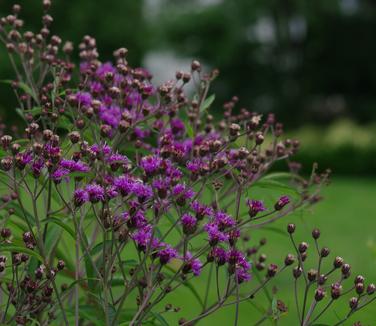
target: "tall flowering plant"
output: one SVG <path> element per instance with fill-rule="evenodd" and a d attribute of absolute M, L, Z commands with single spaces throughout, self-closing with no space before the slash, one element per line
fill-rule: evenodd
<path fill-rule="evenodd" d="M 248 236 L 251 232 L 319 201 L 319 189 L 328 181 L 329 171 L 319 174 L 315 168 L 308 180 L 298 174 L 299 164 L 290 160 L 299 148 L 299 141 L 282 138 L 283 128 L 271 113 L 265 117 L 245 109 L 236 110 L 237 97 L 224 104 L 220 120 L 209 113 L 214 99 L 208 88 L 219 72 L 204 73 L 198 61 L 193 61 L 189 72 L 177 72 L 175 78 L 159 86 L 153 84 L 151 75 L 146 69 L 130 67 L 126 59 L 127 51 L 124 47 L 114 51 L 114 62 L 100 62 L 95 39 L 86 35 L 79 47 L 80 64 L 77 70 L 71 59 L 73 44 L 51 34 L 50 0 L 44 0 L 43 28 L 37 33 L 24 30 L 19 5 L 14 5 L 13 13 L 0 19 L 0 39 L 5 45 L 16 74 L 16 80 L 9 81 L 19 102 L 18 113 L 26 125 L 24 132 L 12 131 L 12 135 L 1 136 L 1 185 L 2 195 L 0 226 L 0 318 L 2 324 L 125 325 L 167 325 L 166 314 L 181 310 L 169 302 L 170 293 L 182 288 L 195 297 L 201 307 L 178 320 L 180 325 L 193 325 L 223 307 L 235 306 L 234 323 L 239 323 L 239 304 L 257 299 L 261 289 L 266 289 L 270 281 L 292 265 L 298 320 L 301 325 L 313 325 L 341 297 L 353 291 L 348 313 L 337 325 L 342 324 L 356 312 L 373 301 L 374 284 L 365 285 L 364 276 L 356 276 L 354 284 L 343 290 L 344 283 L 350 276 L 350 266 L 339 257 L 335 258 L 333 268 L 325 271 L 322 262 L 329 254 L 329 249 L 318 247 L 319 229 L 312 232 L 318 258 L 317 268 L 308 270 L 306 266 L 308 243 L 297 244 L 294 239 L 295 224 L 288 224 L 288 231 L 295 251 L 277 264 L 266 264 L 266 255 L 259 252 L 266 242 L 264 238 L 255 244 Z M 268 319 L 279 320 L 288 309 L 284 301 L 271 299 L 257 325 Z M 207 279 L 205 292 L 195 288 L 193 280 L 203 276 Z M 287 162 L 288 172 L 275 172 L 276 162 Z M 193 84 L 195 95 L 187 95 L 186 85 Z M 336 270 L 340 270 L 340 276 L 329 283 Z M 296 289 L 302 282 L 304 290 L 302 294 Z M 209 294 L 210 289 L 216 293 L 214 297 Z"/>

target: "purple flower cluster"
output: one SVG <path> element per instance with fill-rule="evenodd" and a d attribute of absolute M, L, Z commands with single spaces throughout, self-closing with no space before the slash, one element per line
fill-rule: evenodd
<path fill-rule="evenodd" d="M 76 66 L 72 63 L 73 45 L 50 33 L 52 17 L 47 14 L 52 1 L 43 0 L 44 15 L 42 19 L 43 28 L 37 33 L 23 30 L 23 22 L 19 17 L 21 7 L 15 4 L 12 14 L 0 19 L 0 42 L 4 42 L 14 65 L 22 62 L 22 69 L 17 70 L 17 81 L 12 82 L 26 126 L 22 141 L 16 141 L 9 135 L 0 135 L 0 166 L 5 185 L 9 185 L 9 193 L 2 197 L 1 211 L 5 225 L 16 212 L 18 218 L 25 218 L 22 240 L 29 252 L 11 252 L 9 256 L 12 266 L 4 272 L 25 271 L 6 279 L 14 281 L 7 284 L 8 303 L 14 306 L 3 315 L 3 322 L 24 325 L 38 314 L 41 324 L 53 324 L 56 307 L 61 308 L 63 318 L 67 301 L 57 296 L 57 302 L 51 298 L 57 271 L 66 267 L 60 260 L 56 268 L 51 265 L 66 239 L 59 238 L 50 243 L 50 214 L 70 214 L 70 218 L 63 218 L 59 224 L 63 231 L 74 230 L 75 258 L 68 262 L 81 273 L 69 270 L 67 277 L 74 275 L 74 289 L 67 305 L 75 307 L 75 324 L 79 323 L 79 304 L 94 301 L 78 293 L 81 285 L 77 277 L 84 280 L 81 286 L 89 288 L 88 293 L 103 292 L 103 299 L 96 303 L 109 321 L 108 300 L 112 301 L 111 323 L 117 323 L 128 295 L 136 298 L 138 311 L 130 323 L 139 325 L 153 322 L 157 315 L 153 310 L 169 292 L 194 276 L 199 276 L 206 266 L 224 267 L 228 286 L 224 293 L 217 293 L 221 305 L 234 294 L 234 284 L 251 280 L 251 264 L 260 271 L 265 269 L 265 255 L 253 256 L 265 241 L 246 249 L 249 228 L 262 226 L 289 213 L 295 209 L 319 201 L 316 188 L 327 181 L 330 172 L 314 176 L 314 182 L 293 178 L 299 196 L 295 199 L 282 195 L 267 214 L 259 214 L 267 209 L 262 201 L 253 199 L 245 201 L 247 190 L 264 176 L 276 161 L 290 158 L 299 148 L 299 141 L 282 139 L 283 127 L 271 113 L 264 118 L 246 109 L 235 109 L 239 98 L 235 97 L 223 104 L 223 116 L 218 122 L 210 113 L 208 91 L 218 72 L 204 73 L 198 61 L 193 61 L 189 72 L 177 71 L 175 78 L 157 86 L 153 84 L 151 74 L 144 68 L 131 67 L 126 58 L 128 50 L 122 47 L 114 52 L 114 62 L 100 62 L 95 39 L 86 35 L 78 46 L 80 62 L 76 80 L 70 80 Z M 116 276 L 121 279 L 124 290 L 120 297 L 109 288 Z M 0 245 L 12 243 L 13 239 L 8 228 L 1 228 Z M 191 96 L 185 87 L 192 79 L 197 85 L 197 93 Z M 307 243 L 299 245 L 300 262 L 304 262 Z M 279 268 L 270 263 L 266 277 L 273 277 Z M 35 259 L 28 260 L 31 249 L 44 266 L 35 267 Z M 6 256 L 0 256 L 0 274 L 5 270 Z M 46 212 L 42 230 L 37 211 Z M 134 268 L 127 265 L 131 257 L 137 257 Z M 208 310 L 200 312 L 204 315 L 216 306 L 208 303 Z M 285 262 L 286 267 L 294 262 L 291 256 Z M 194 324 L 196 320 L 189 322 L 179 320 L 182 325 Z M 34 215 L 27 212 L 27 207 L 34 207 Z M 94 269 L 81 264 L 94 262 Z M 294 275 L 302 274 L 299 264 Z M 19 270 L 18 265 L 32 263 Z M 267 137 L 273 141 L 262 144 Z M 251 218 L 243 219 L 247 212 Z M 315 232 L 315 241 L 320 236 Z"/>

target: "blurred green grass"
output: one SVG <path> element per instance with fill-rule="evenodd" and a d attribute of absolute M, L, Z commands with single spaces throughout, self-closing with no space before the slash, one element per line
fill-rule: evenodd
<path fill-rule="evenodd" d="M 311 246 L 311 254 L 307 261 L 316 261 L 313 257 L 314 249 L 314 244 L 310 235 L 313 228 L 318 227 L 323 232 L 319 241 L 321 246 L 328 246 L 332 251 L 326 263 L 331 264 L 335 256 L 340 255 L 352 266 L 352 275 L 344 284 L 344 289 L 350 287 L 356 274 L 363 274 L 366 278 L 366 282 L 376 282 L 376 257 L 375 250 L 372 244 L 376 241 L 376 178 L 335 178 L 330 186 L 323 189 L 324 200 L 308 211 L 288 216 L 272 225 L 284 231 L 289 222 L 297 223 L 297 230 L 296 235 L 297 241 L 307 241 Z M 286 254 L 293 251 L 288 236 L 268 230 L 266 231 L 254 231 L 250 244 L 257 244 L 261 237 L 267 236 L 269 243 L 263 248 L 268 257 L 268 262 L 275 262 L 281 266 L 283 260 Z M 291 269 L 282 274 L 270 284 L 269 289 L 275 284 L 279 290 L 276 297 L 283 300 L 289 306 L 289 311 L 280 321 L 278 325 L 298 325 L 296 317 Z M 171 294 L 166 301 L 181 307 L 181 312 L 164 315 L 171 325 L 175 325 L 180 317 L 189 318 L 194 316 L 194 312 L 199 310 L 199 305 L 197 301 L 190 293 L 180 289 L 175 293 Z M 235 307 L 228 307 L 201 321 L 199 325 L 232 325 L 234 321 Z M 332 325 L 348 313 L 348 295 L 346 299 L 342 298 L 341 302 L 336 302 L 331 310 L 318 322 L 327 325 Z M 249 303 L 242 303 L 240 307 L 239 325 L 252 325 L 261 318 L 261 314 Z M 350 325 L 354 322 L 360 320 L 366 325 L 376 325 L 376 302 L 372 303 L 369 307 L 359 312 L 343 325 Z M 204 294 L 207 280 L 207 273 L 201 277 L 193 280 L 193 284 L 200 293 Z M 266 302 L 264 293 L 259 292 L 258 297 L 254 302 Z M 211 287 L 210 296 L 215 297 L 215 288 Z M 324 305 L 325 299 L 318 307 L 319 312 Z M 273 325 L 272 321 L 266 321 L 264 325 Z M 251 284 L 255 285 L 257 281 L 251 281 Z"/>

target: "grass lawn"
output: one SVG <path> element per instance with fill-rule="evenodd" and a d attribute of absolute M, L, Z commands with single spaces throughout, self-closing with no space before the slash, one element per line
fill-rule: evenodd
<path fill-rule="evenodd" d="M 331 249 L 331 253 L 327 260 L 329 268 L 335 256 L 339 255 L 352 265 L 352 276 L 344 284 L 345 290 L 351 286 L 355 275 L 362 274 L 366 277 L 366 282 L 376 282 L 376 179 L 368 178 L 361 179 L 351 178 L 338 178 L 333 180 L 331 185 L 323 190 L 325 200 L 313 207 L 311 211 L 289 216 L 277 222 L 273 225 L 284 231 L 288 222 L 293 222 L 297 224 L 296 236 L 298 241 L 307 241 L 311 246 L 310 255 L 307 261 L 317 262 L 314 256 L 314 244 L 310 234 L 314 227 L 320 228 L 322 232 L 319 242 L 321 246 L 327 246 Z M 268 256 L 268 262 L 277 262 L 280 266 L 286 254 L 293 251 L 288 236 L 272 231 L 264 231 L 261 235 L 260 231 L 254 231 L 253 239 L 255 244 L 262 237 L 266 235 L 269 241 L 264 251 Z M 289 306 L 289 312 L 281 320 L 279 325 L 298 325 L 296 316 L 291 268 L 279 276 L 274 284 L 278 284 L 279 290 L 276 297 L 283 300 Z M 192 317 L 192 308 L 198 309 L 198 304 L 196 299 L 185 291 L 179 291 L 170 295 L 170 302 L 183 308 L 178 314 L 165 314 L 166 318 L 172 325 L 176 324 L 176 320 L 181 317 Z M 333 325 L 348 313 L 348 297 L 353 296 L 353 291 L 347 298 L 333 304 L 333 308 L 321 319 L 317 321 L 320 325 Z M 222 310 L 202 321 L 199 325 L 232 325 L 234 318 L 234 306 Z M 263 315 L 250 303 L 243 303 L 240 307 L 239 325 L 253 325 Z M 376 325 L 376 300 L 363 311 L 358 312 L 354 317 L 349 319 L 344 325 L 350 325 L 354 322 L 360 320 L 366 325 Z M 206 284 L 206 274 L 193 282 L 197 290 L 203 294 Z M 266 302 L 265 295 L 259 291 L 257 302 Z M 318 304 L 317 309 L 319 312 L 329 299 L 327 298 Z M 214 297 L 216 291 L 213 286 L 210 292 Z M 264 325 L 273 325 L 272 321 L 266 321 Z"/>

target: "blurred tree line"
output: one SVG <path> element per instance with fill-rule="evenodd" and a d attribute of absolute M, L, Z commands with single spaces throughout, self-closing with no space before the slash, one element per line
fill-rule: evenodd
<path fill-rule="evenodd" d="M 369 0 L 317 0 L 311 1 L 291 0 L 76 0 L 53 0 L 52 13 L 55 19 L 52 29 L 54 33 L 77 44 L 86 33 L 96 37 L 102 60 L 110 60 L 114 49 L 125 45 L 129 50 L 129 60 L 132 65 L 141 65 L 146 56 L 156 51 L 170 51 L 178 58 L 199 58 L 206 66 L 218 68 L 221 73 L 212 90 L 218 93 L 215 103 L 219 105 L 234 94 L 240 97 L 240 105 L 262 112 L 275 111 L 283 122 L 291 126 L 297 126 L 307 122 L 319 124 L 328 123 L 339 117 L 348 117 L 360 123 L 365 123 L 376 119 L 376 43 L 374 39 L 376 31 L 376 2 Z M 21 17 L 25 19 L 27 27 L 37 31 L 40 26 L 41 0 L 25 1 L 18 1 L 23 7 Z M 0 85 L 0 106 L 7 118 L 11 118 L 15 102 L 7 85 Z M 0 75 L 3 80 L 12 76 L 5 51 L 0 49 Z M 0 15 L 8 14 L 14 0 L 0 0 Z"/>

